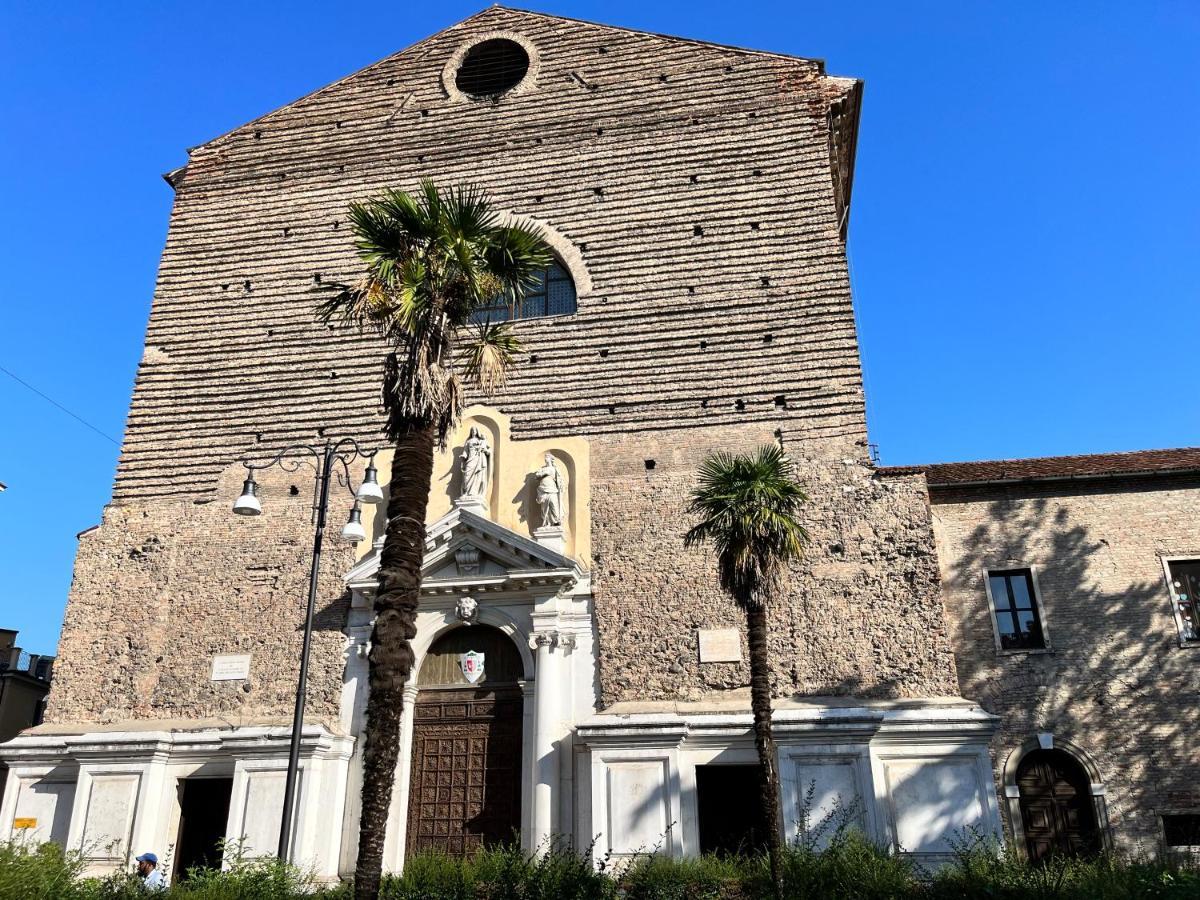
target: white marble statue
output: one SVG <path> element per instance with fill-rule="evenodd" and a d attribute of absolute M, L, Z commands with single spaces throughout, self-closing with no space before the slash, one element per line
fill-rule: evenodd
<path fill-rule="evenodd" d="M 555 463 L 553 455 L 549 452 L 544 455 L 544 465 L 534 473 L 536 480 L 536 499 L 541 515 L 540 528 L 560 528 L 564 525 L 566 500 L 564 479 Z"/>
<path fill-rule="evenodd" d="M 460 499 L 475 498 L 486 500 L 490 474 L 491 448 L 478 426 L 472 426 L 468 437 L 464 444 L 460 463 L 461 477 Z"/>

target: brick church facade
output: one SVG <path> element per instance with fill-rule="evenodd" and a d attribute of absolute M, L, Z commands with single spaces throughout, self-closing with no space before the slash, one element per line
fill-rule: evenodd
<path fill-rule="evenodd" d="M 875 840 L 929 862 L 942 858 L 965 829 L 1005 836 L 1037 854 L 1052 842 L 1136 844 L 1186 825 L 1200 808 L 1184 770 L 1194 770 L 1191 648 L 1188 565 L 1200 556 L 1200 532 L 1185 511 L 1195 496 L 1198 454 L 1178 450 L 1123 473 L 1119 456 L 1017 477 L 961 476 L 954 466 L 879 469 L 869 460 L 860 365 L 845 253 L 861 85 L 810 61 L 493 7 L 393 56 L 197 148 L 169 179 L 176 195 L 111 503 L 80 543 L 46 722 L 0 749 L 10 769 L 0 824 L 83 849 L 98 872 L 149 848 L 191 862 L 218 837 L 239 838 L 251 853 L 275 852 L 311 544 L 311 473 L 264 470 L 262 517 L 231 516 L 247 460 L 263 461 L 285 446 L 347 437 L 380 445 L 379 345 L 350 330 L 319 326 L 312 310 L 326 283 L 352 280 L 359 266 L 346 218 L 347 204 L 421 179 L 481 185 L 504 212 L 542 227 L 557 259 L 516 325 L 529 353 L 502 395 L 472 404 L 435 465 L 414 681 L 410 686 L 385 865 L 427 846 L 460 851 L 515 831 L 529 849 L 560 836 L 618 859 L 651 849 L 682 856 L 724 846 L 718 809 L 754 765 L 742 616 L 717 587 L 712 558 L 682 546 L 684 498 L 706 453 L 783 442 L 808 489 L 809 552 L 771 616 L 786 836 L 796 838 L 805 818 L 848 816 Z M 322 569 L 291 855 L 330 879 L 353 870 L 369 614 L 382 522 L 369 521 L 369 540 L 328 553 Z M 531 484 L 548 453 L 563 478 L 564 522 L 557 535 L 539 531 Z M 460 455 L 472 428 L 488 444 L 490 468 L 484 495 L 464 499 Z M 486 659 L 481 680 L 468 680 L 460 660 L 472 650 Z M 1092 647 L 1131 676 L 1106 683 Z M 514 82 L 500 92 L 479 87 L 497 68 Z M 351 501 L 335 492 L 330 521 L 344 520 Z M 1055 785 L 1072 788 L 1071 809 L 1054 807 Z M 1053 830 L 1054 816 L 1071 813 L 1079 827 Z"/>

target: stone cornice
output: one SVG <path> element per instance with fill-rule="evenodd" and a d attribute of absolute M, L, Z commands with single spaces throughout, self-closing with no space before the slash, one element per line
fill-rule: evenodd
<path fill-rule="evenodd" d="M 75 734 L 22 734 L 0 747 L 0 759 L 10 766 L 20 765 L 55 764 L 135 763 L 207 757 L 219 753 L 228 753 L 237 758 L 263 757 L 276 759 L 289 743 L 290 729 L 274 726 L 250 726 L 224 730 L 138 731 L 98 731 Z M 321 725 L 306 724 L 302 732 L 301 747 L 317 758 L 348 757 L 353 747 L 353 738 L 331 732 Z"/>
<path fill-rule="evenodd" d="M 987 741 L 999 725 L 998 718 L 978 708 L 965 706 L 915 708 L 843 707 L 815 707 L 775 710 L 772 723 L 773 736 L 782 745 L 844 743 L 902 744 L 959 743 Z M 752 738 L 752 714 L 740 712 L 685 714 L 666 712 L 599 714 L 580 724 L 577 731 L 580 740 L 591 747 L 627 743 L 632 740 L 641 745 L 704 747 L 728 746 L 731 741 Z"/>

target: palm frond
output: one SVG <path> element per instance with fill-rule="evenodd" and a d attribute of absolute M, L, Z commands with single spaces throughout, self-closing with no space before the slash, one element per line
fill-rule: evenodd
<path fill-rule="evenodd" d="M 808 535 L 798 518 L 803 504 L 807 499 L 789 460 L 778 445 L 766 445 L 751 455 L 735 455 L 721 450 L 706 458 L 698 471 L 698 481 L 688 500 L 688 512 L 701 518 L 684 536 L 685 546 L 711 545 L 717 555 L 720 584 L 741 604 L 751 606 L 765 601 L 777 588 L 788 563 L 801 557 Z"/>
<path fill-rule="evenodd" d="M 527 290 L 535 286 L 540 275 L 553 260 L 553 256 L 540 230 L 517 224 L 496 227 L 488 244 L 485 259 L 488 270 L 499 279 L 503 293 L 517 300 L 522 298 Z"/>
<path fill-rule="evenodd" d="M 389 433 L 394 436 L 433 422 L 443 438 L 462 410 L 463 388 L 457 369 L 488 393 L 501 389 L 521 347 L 509 329 L 486 325 L 468 343 L 464 353 L 455 353 L 454 343 L 479 309 L 502 296 L 517 302 L 551 260 L 550 251 L 535 229 L 501 225 L 484 192 L 473 185 L 441 190 L 432 181 L 423 180 L 417 193 L 389 190 L 369 201 L 352 204 L 348 213 L 358 253 L 367 270 L 357 284 L 329 286 L 335 292 L 318 302 L 317 315 L 322 322 L 348 325 L 380 334 L 388 345 L 383 394 Z"/>
<path fill-rule="evenodd" d="M 523 351 L 522 345 L 509 324 L 505 323 L 482 323 L 460 343 L 460 351 L 463 361 L 464 377 L 489 397 L 505 387 L 508 374 L 514 366 L 517 358 Z"/>

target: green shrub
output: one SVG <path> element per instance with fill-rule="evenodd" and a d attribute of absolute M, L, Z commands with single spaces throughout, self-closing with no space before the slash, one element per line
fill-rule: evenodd
<path fill-rule="evenodd" d="M 895 900 L 918 896 L 922 886 L 911 862 L 877 846 L 855 829 L 837 832 L 824 848 L 802 843 L 786 848 L 782 861 L 784 896 L 798 900 Z M 760 867 L 759 889 L 764 897 L 769 894 L 769 883 L 766 869 Z"/>
<path fill-rule="evenodd" d="M 307 873 L 293 866 L 282 863 L 273 858 L 246 859 L 239 851 L 225 870 L 211 869 L 193 869 L 169 892 L 171 900 L 253 900 L 287 900 L 313 896 L 318 890 L 318 886 Z M 319 895 L 323 898 L 329 893 L 322 890 Z"/>
<path fill-rule="evenodd" d="M 482 850 L 469 860 L 461 860 L 434 853 L 416 854 L 406 862 L 403 875 L 386 877 L 381 895 L 386 900 L 557 900 L 608 900 L 615 896 L 615 887 L 611 879 L 595 869 L 589 854 L 554 845 L 539 854 L 526 854 L 518 846 Z"/>
<path fill-rule="evenodd" d="M 1086 900 L 1198 900 L 1200 896 L 1200 863 L 1194 858 L 1123 859 L 1109 854 L 1086 859 L 1053 859 L 1036 867 L 978 837 L 957 847 L 953 861 L 931 876 L 921 877 L 913 864 L 878 848 L 853 829 L 838 828 L 823 848 L 818 840 L 803 840 L 785 850 L 783 861 L 784 896 L 792 900 Z M 383 900 L 696 900 L 755 900 L 770 897 L 768 865 L 762 854 L 677 860 L 655 855 L 642 856 L 615 878 L 593 866 L 591 854 L 557 846 L 541 854 L 528 854 L 515 847 L 484 850 L 468 861 L 433 853 L 416 854 L 408 860 L 403 874 L 384 878 Z M 0 900 L 146 900 L 149 896 L 132 873 L 116 873 L 104 879 L 82 878 L 83 858 L 51 844 L 36 845 L 0 842 Z M 227 871 L 192 870 L 186 879 L 158 896 L 165 900 L 350 900 L 349 886 L 320 886 L 305 872 L 272 860 L 247 860 L 235 848 Z"/>
<path fill-rule="evenodd" d="M 33 845 L 18 841 L 0 843 L 0 898 L 27 898 L 31 900 L 54 900 L 89 896 L 79 881 L 84 864 L 79 853 L 65 853 L 58 844 L 49 843 Z"/>
<path fill-rule="evenodd" d="M 975 840 L 968 846 L 957 849 L 955 862 L 936 873 L 928 889 L 929 900 L 958 900 L 962 898 L 988 898 L 992 900 L 1152 900 L 1195 900 L 1200 897 L 1200 869 L 1194 859 L 1164 857 L 1151 859 L 1124 859 L 1109 853 L 1087 858 L 1057 857 L 1036 865 L 1030 865 L 1010 848 L 1002 853 L 990 842 Z"/>
<path fill-rule="evenodd" d="M 620 880 L 625 896 L 629 900 L 738 900 L 746 896 L 743 886 L 760 861 L 756 859 L 738 856 L 721 857 L 708 855 L 697 858 L 677 860 L 657 855 L 648 855 L 638 859 L 623 873 Z"/>

